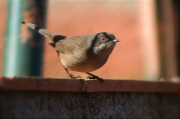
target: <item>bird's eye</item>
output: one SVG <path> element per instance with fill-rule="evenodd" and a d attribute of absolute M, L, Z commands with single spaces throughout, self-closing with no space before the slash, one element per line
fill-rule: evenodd
<path fill-rule="evenodd" d="M 105 37 L 100 37 L 101 42 L 105 42 L 106 41 Z"/>

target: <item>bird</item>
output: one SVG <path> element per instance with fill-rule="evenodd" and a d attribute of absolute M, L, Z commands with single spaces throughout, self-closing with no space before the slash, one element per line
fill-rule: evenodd
<path fill-rule="evenodd" d="M 91 34 L 84 35 L 70 36 L 66 36 L 53 33 L 38 26 L 34 24 L 27 22 L 22 21 L 21 23 L 34 30 L 46 37 L 47 37 L 52 41 L 48 44 L 51 45 L 56 51 L 59 59 L 63 67 L 70 78 L 78 78 L 78 76 L 76 77 L 69 73 L 69 70 L 85 73 L 89 75 L 88 78 L 91 79 L 98 79 L 102 81 L 103 79 L 91 73 L 89 73 L 98 69 L 104 65 L 107 61 L 115 46 L 117 42 L 121 41 L 120 40 L 116 38 L 114 34 L 106 32 L 102 32 Z"/>

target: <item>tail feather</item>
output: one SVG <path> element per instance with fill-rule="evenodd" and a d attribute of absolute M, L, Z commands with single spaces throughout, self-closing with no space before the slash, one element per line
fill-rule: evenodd
<path fill-rule="evenodd" d="M 56 35 L 57 34 L 54 34 L 44 29 L 42 29 L 36 25 L 34 24 L 22 21 L 21 23 L 26 25 L 30 28 L 38 32 L 46 37 L 49 37 L 52 41 Z"/>

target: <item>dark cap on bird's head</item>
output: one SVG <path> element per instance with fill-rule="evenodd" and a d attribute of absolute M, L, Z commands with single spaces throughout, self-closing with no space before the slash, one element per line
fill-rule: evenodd
<path fill-rule="evenodd" d="M 97 53 L 95 54 L 99 53 L 99 52 L 104 50 L 105 49 L 113 48 L 111 49 L 113 49 L 116 43 L 116 42 L 120 42 L 120 40 L 116 39 L 116 36 L 115 38 L 114 34 L 106 32 L 101 32 L 97 34 L 96 35 L 93 42 L 92 42 L 94 49 L 94 53 Z"/>

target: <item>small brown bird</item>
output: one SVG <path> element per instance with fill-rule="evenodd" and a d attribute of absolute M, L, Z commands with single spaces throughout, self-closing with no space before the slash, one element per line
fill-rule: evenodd
<path fill-rule="evenodd" d="M 108 59 L 108 58 L 115 46 L 116 42 L 119 42 L 119 40 L 115 38 L 113 34 L 105 32 L 102 32 L 94 34 L 85 35 L 77 36 L 73 36 L 69 37 L 55 34 L 48 31 L 44 29 L 39 28 L 38 26 L 31 23 L 26 22 L 22 22 L 22 23 L 27 25 L 27 26 L 45 36 L 50 38 L 53 42 L 49 43 L 52 47 L 54 47 L 57 52 L 60 61 L 65 70 L 71 78 L 77 78 L 70 74 L 68 70 L 78 71 L 79 72 L 83 72 L 91 76 L 91 77 L 88 78 L 96 78 L 102 80 L 101 78 L 90 73 L 89 72 L 96 70 L 104 65 Z"/>

